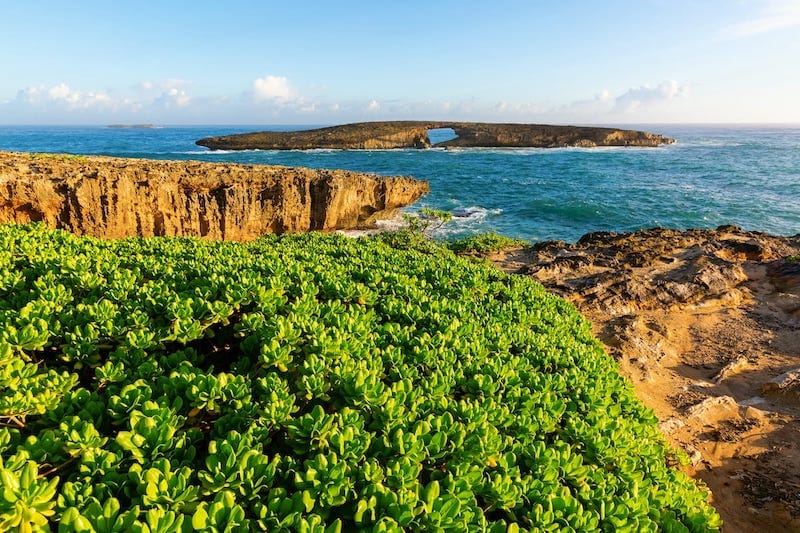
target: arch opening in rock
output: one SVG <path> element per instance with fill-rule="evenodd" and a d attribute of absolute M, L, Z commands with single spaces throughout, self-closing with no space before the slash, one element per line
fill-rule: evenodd
<path fill-rule="evenodd" d="M 441 143 L 452 140 L 458 138 L 458 136 L 453 128 L 444 127 L 442 128 L 432 128 L 427 130 L 428 137 L 430 142 L 431 146 L 435 146 L 439 143 Z"/>

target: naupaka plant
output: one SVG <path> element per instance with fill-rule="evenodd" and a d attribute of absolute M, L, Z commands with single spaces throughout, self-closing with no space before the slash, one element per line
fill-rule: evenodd
<path fill-rule="evenodd" d="M 434 243 L 396 248 L 385 238 L 350 239 L 334 235 L 269 236 L 248 244 L 177 238 L 103 240 L 81 237 L 35 225 L 0 227 L 0 529 L 40 531 L 451 531 L 715 531 L 720 518 L 707 502 L 707 493 L 673 466 L 676 455 L 657 430 L 655 415 L 644 407 L 576 310 L 529 279 L 511 276 L 461 257 Z"/>

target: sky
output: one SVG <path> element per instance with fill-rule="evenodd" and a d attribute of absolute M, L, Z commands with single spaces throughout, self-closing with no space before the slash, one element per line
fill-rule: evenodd
<path fill-rule="evenodd" d="M 704 123 L 800 123 L 800 0 L 492 0 L 456 0 L 184 1 L 0 0 L 3 21 L 0 33 L 0 125 L 75 124 L 242 124 L 321 125 L 373 120 L 435 120 L 591 124 Z"/>

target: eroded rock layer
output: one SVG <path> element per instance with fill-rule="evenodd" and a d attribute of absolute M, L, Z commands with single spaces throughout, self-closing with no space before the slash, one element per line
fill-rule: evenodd
<path fill-rule="evenodd" d="M 448 128 L 453 130 L 457 138 L 432 145 L 438 147 L 536 147 L 547 148 L 571 146 L 585 147 L 608 146 L 657 146 L 675 141 L 661 135 L 640 131 L 609 128 L 526 124 L 504 124 L 459 122 L 391 121 L 358 123 L 310 130 L 283 132 L 268 131 L 213 137 L 198 140 L 196 144 L 213 149 L 240 150 L 251 149 L 272 149 L 276 150 L 295 149 L 371 149 L 428 148 L 432 146 L 428 134 L 429 129 Z"/>
<path fill-rule="evenodd" d="M 668 439 L 686 451 L 692 463 L 689 472 L 709 485 L 727 532 L 758 533 L 765 531 L 800 531 L 800 360 L 800 235 L 785 238 L 724 225 L 714 230 L 651 229 L 630 233 L 597 232 L 585 235 L 577 243 L 547 242 L 497 255 L 494 260 L 507 270 L 529 275 L 572 303 L 593 323 L 596 334 L 615 358 L 645 404 L 654 410 Z"/>
<path fill-rule="evenodd" d="M 76 233 L 111 238 L 160 235 L 193 236 L 224 240 L 252 240 L 266 233 L 275 233 L 346 229 L 369 226 L 371 222 L 415 201 L 429 191 L 428 183 L 408 177 L 389 177 L 339 170 L 320 170 L 274 166 L 207 163 L 188 161 L 169 161 L 0 152 L 0 222 L 19 222 L 42 221 L 54 228 L 66 229 Z"/>

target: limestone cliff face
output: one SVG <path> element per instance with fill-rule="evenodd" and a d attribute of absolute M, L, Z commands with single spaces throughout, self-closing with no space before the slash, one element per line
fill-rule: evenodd
<path fill-rule="evenodd" d="M 19 222 L 43 221 L 51 227 L 66 229 L 76 233 L 109 238 L 162 235 L 206 237 L 210 239 L 251 240 L 264 234 L 357 228 L 413 202 L 429 191 L 428 183 L 408 177 L 391 178 L 340 170 L 319 170 L 273 166 L 206 163 L 0 152 L 0 222 Z"/>

